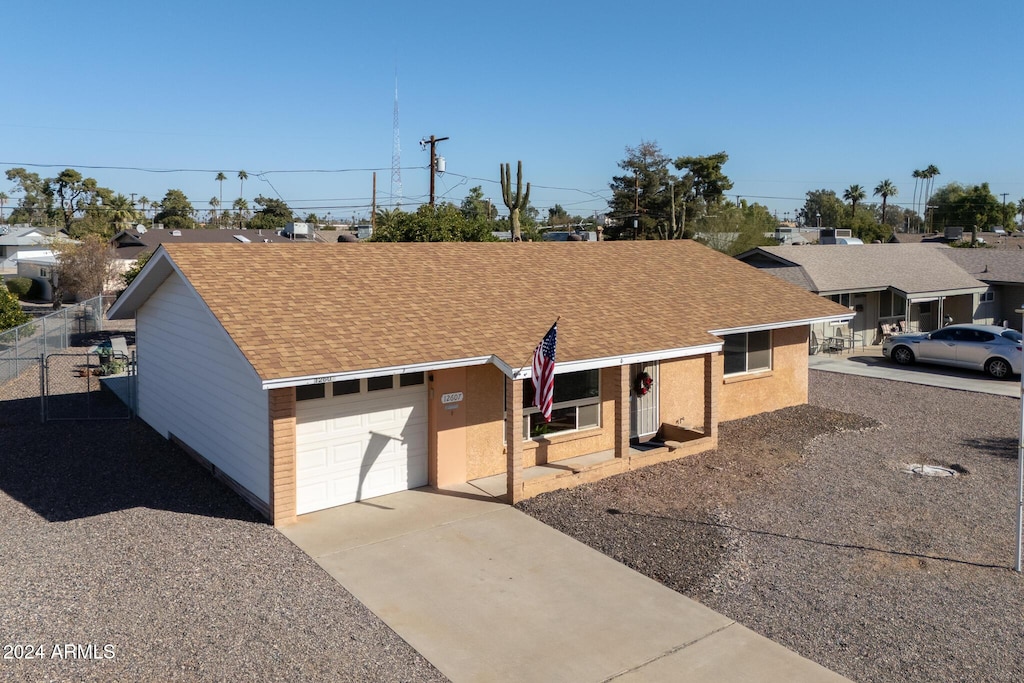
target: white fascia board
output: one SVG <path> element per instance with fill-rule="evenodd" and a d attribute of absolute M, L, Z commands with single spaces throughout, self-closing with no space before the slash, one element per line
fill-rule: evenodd
<path fill-rule="evenodd" d="M 555 374 L 558 374 L 625 365 L 636 363 L 642 363 L 702 355 L 721 351 L 723 345 L 722 341 L 697 346 L 663 350 L 566 362 L 555 362 Z M 532 377 L 532 365 L 504 373 L 512 379 L 524 379 Z"/>
<path fill-rule="evenodd" d="M 130 318 L 137 310 L 172 272 L 180 272 L 165 250 L 158 247 L 154 254 L 129 286 L 113 303 L 107 313 L 108 318 L 112 319 L 123 318 Z"/>
<path fill-rule="evenodd" d="M 280 388 L 358 379 L 386 375 L 426 372 L 453 368 L 474 366 L 487 364 L 495 360 L 493 356 L 484 356 L 479 357 L 420 363 L 407 365 L 358 370 L 324 375 L 289 377 L 262 381 L 262 388 L 266 390 Z"/>
<path fill-rule="evenodd" d="M 988 286 L 964 288 L 951 290 L 942 290 L 922 292 L 907 293 L 895 288 L 895 291 L 901 294 L 909 301 L 917 302 L 932 301 L 942 298 L 968 294 L 982 293 L 988 291 Z"/>
<path fill-rule="evenodd" d="M 710 333 L 719 336 L 762 331 L 807 325 L 818 323 L 840 324 L 852 320 L 855 316 L 855 312 L 852 311 L 848 314 L 842 314 L 831 316 L 819 317 L 797 320 L 763 324 L 740 327 L 711 330 Z"/>
<path fill-rule="evenodd" d="M 505 375 L 513 379 L 526 379 L 532 376 L 531 366 L 515 369 L 493 355 L 414 364 L 368 369 L 315 376 L 304 376 L 266 380 L 262 381 L 262 389 L 267 390 L 277 388 L 359 379 L 390 374 L 403 374 L 491 364 L 495 365 Z M 555 374 L 559 374 L 584 370 L 700 355 L 719 352 L 723 345 L 720 341 L 700 346 L 565 362 L 556 362 Z"/>

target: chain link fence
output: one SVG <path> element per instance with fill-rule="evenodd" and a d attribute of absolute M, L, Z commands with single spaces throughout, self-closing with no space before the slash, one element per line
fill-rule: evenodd
<path fill-rule="evenodd" d="M 104 330 L 104 313 L 108 305 L 113 302 L 114 297 L 99 296 L 35 319 L 28 323 L 0 332 L 0 385 L 17 378 L 23 372 L 34 370 L 38 372 L 39 359 L 47 354 L 62 351 L 76 345 L 76 335 L 85 335 Z"/>
<path fill-rule="evenodd" d="M 43 394 L 42 417 L 45 421 L 60 420 L 108 420 L 129 419 L 132 415 L 135 388 L 134 377 L 135 360 L 134 353 L 113 352 L 108 347 L 97 352 L 59 353 L 44 356 L 42 379 Z"/>

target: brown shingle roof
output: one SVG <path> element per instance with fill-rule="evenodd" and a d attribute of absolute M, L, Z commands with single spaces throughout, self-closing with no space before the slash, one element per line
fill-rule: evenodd
<path fill-rule="evenodd" d="M 513 368 L 529 364 L 533 349 L 553 321 L 559 316 L 558 360 L 582 360 L 697 346 L 719 341 L 707 331 L 841 315 L 848 310 L 691 241 L 586 243 L 252 244 L 221 245 L 167 244 L 162 245 L 264 380 L 319 375 L 495 355 Z"/>

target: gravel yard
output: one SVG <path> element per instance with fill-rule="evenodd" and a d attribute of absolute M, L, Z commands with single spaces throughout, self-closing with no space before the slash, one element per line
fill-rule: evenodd
<path fill-rule="evenodd" d="M 1019 402 L 1015 399 L 822 372 L 811 371 L 811 404 L 723 425 L 717 451 L 613 477 L 581 488 L 547 494 L 520 504 L 521 510 L 855 681 L 1024 681 L 1024 581 L 1015 571 L 1017 480 L 1016 456 Z M 915 463 L 962 467 L 968 472 L 952 478 L 921 477 L 900 472 L 901 465 Z"/>
<path fill-rule="evenodd" d="M 61 422 L 39 425 L 38 399 L 19 400 L 10 386 L 0 401 L 0 620 L 0 680 L 159 681 L 286 680 L 319 681 L 443 681 L 443 676 L 318 566 L 185 455 L 140 422 Z M 28 645 L 35 659 L 5 659 L 4 655 L 24 657 Z"/>

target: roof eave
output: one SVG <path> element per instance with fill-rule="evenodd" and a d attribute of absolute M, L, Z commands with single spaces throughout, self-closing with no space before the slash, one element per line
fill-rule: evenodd
<path fill-rule="evenodd" d="M 855 316 L 855 312 L 852 311 L 847 314 L 840 314 L 828 316 L 821 316 L 796 320 L 769 323 L 711 330 L 711 334 L 718 336 L 763 331 L 814 324 L 815 323 L 844 323 L 852 320 Z"/>
<path fill-rule="evenodd" d="M 127 319 L 132 317 L 138 309 L 156 290 L 171 273 L 177 270 L 167 251 L 159 247 L 153 256 L 128 287 L 115 301 L 107 313 L 108 319 Z"/>

